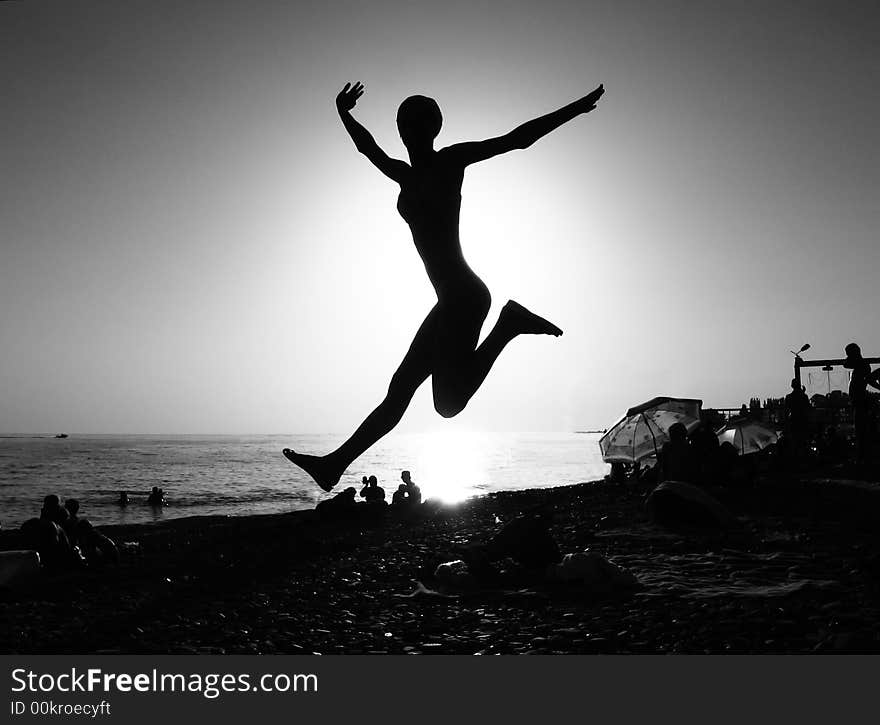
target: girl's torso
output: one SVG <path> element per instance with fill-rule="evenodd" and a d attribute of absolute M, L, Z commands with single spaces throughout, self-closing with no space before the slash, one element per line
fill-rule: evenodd
<path fill-rule="evenodd" d="M 424 264 L 429 277 L 438 294 L 456 280 L 475 276 L 463 257 L 459 236 L 459 223 L 463 169 L 452 164 L 444 157 L 443 150 L 434 153 L 428 162 L 411 168 L 409 175 L 402 183 L 397 203 L 397 210 L 410 227 L 416 248 Z"/>

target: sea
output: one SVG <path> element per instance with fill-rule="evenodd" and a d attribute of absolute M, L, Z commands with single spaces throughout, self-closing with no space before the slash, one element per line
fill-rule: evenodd
<path fill-rule="evenodd" d="M 44 495 L 51 494 L 80 501 L 80 515 L 96 525 L 147 523 L 182 517 L 213 515 L 237 516 L 283 512 L 311 508 L 328 496 L 309 477 L 280 454 L 285 446 L 306 453 L 327 453 L 342 442 L 340 435 L 71 435 L 66 438 L 16 435 L 0 437 L 0 525 L 4 530 L 18 527 L 24 521 L 39 514 Z M 349 468 L 336 490 L 360 484 L 362 476 L 376 475 L 389 500 L 400 481 L 401 470 L 408 470 L 425 497 L 451 502 L 494 491 L 550 487 L 601 479 L 610 469 L 602 460 L 598 445 L 599 433 L 494 433 L 457 431 L 452 433 L 392 433 L 370 449 Z M 165 490 L 165 507 L 148 506 L 147 497 L 154 485 Z M 130 505 L 119 506 L 119 494 L 127 491 Z"/>

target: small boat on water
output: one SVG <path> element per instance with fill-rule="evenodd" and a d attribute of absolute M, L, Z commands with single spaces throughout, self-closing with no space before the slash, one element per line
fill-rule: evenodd
<path fill-rule="evenodd" d="M 64 433 L 58 433 L 60 434 L 56 434 L 55 437 L 57 439 L 61 439 L 68 438 L 68 434 Z"/>

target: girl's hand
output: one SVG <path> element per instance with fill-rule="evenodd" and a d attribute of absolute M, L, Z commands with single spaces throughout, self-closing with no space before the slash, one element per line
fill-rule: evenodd
<path fill-rule="evenodd" d="M 336 98 L 336 104 L 337 108 L 340 112 L 349 111 L 355 107 L 357 100 L 364 92 L 364 86 L 359 81 L 352 84 L 347 82 Z"/>

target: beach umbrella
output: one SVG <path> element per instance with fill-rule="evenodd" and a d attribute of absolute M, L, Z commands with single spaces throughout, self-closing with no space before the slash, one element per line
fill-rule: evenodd
<path fill-rule="evenodd" d="M 761 422 L 745 417 L 732 419 L 716 432 L 720 443 L 731 442 L 741 455 L 745 455 L 758 452 L 777 442 L 779 437 L 777 431 Z"/>
<path fill-rule="evenodd" d="M 622 418 L 603 435 L 599 442 L 603 460 L 608 463 L 618 462 L 634 463 L 657 455 L 663 444 L 669 440 L 668 430 L 674 423 L 682 423 L 690 434 L 700 423 L 702 400 L 666 397 L 659 397 L 629 409 Z"/>

